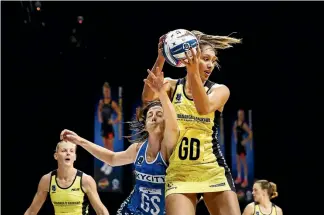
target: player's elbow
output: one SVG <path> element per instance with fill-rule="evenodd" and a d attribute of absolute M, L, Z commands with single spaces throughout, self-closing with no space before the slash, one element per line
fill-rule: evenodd
<path fill-rule="evenodd" d="M 31 209 L 33 208 L 28 208 L 26 212 L 25 211 L 24 215 L 37 215 L 37 212 L 33 210 Z"/>
<path fill-rule="evenodd" d="M 96 210 L 96 214 L 99 215 L 109 215 L 109 213 L 107 209 L 103 206 L 103 207 L 100 208 Z"/>
<path fill-rule="evenodd" d="M 118 163 L 118 159 L 116 155 L 116 153 L 113 153 L 110 157 L 110 158 L 105 160 L 106 163 L 113 167 L 119 166 Z"/>

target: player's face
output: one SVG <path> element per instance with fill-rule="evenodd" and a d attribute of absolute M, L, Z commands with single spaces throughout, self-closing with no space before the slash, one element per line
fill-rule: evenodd
<path fill-rule="evenodd" d="M 146 116 L 146 130 L 150 133 L 154 132 L 155 133 L 159 133 L 164 131 L 164 116 L 162 107 L 158 106 L 154 106 L 149 109 Z"/>
<path fill-rule="evenodd" d="M 265 197 L 264 196 L 266 195 L 266 190 L 263 190 L 260 185 L 259 183 L 255 183 L 253 186 L 253 190 L 252 194 L 255 202 L 260 202 L 261 199 Z"/>
<path fill-rule="evenodd" d="M 104 98 L 109 98 L 110 96 L 110 88 L 104 87 L 103 88 L 103 92 Z"/>
<path fill-rule="evenodd" d="M 61 142 L 55 154 L 55 159 L 57 160 L 59 165 L 68 166 L 73 166 L 73 164 L 76 159 L 76 145 L 72 143 L 68 142 L 63 142 L 62 144 Z"/>
<path fill-rule="evenodd" d="M 243 120 L 244 120 L 244 111 L 243 110 L 239 110 L 238 113 L 238 119 Z"/>
<path fill-rule="evenodd" d="M 200 76 L 203 82 L 207 80 L 211 74 L 216 65 L 216 57 L 214 49 L 210 46 L 209 45 L 205 45 L 201 47 L 201 55 L 200 59 L 199 70 Z"/>

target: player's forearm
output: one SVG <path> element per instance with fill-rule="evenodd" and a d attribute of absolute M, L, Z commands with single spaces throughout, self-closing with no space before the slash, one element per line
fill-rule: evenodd
<path fill-rule="evenodd" d="M 105 148 L 95 144 L 83 138 L 80 144 L 82 147 L 95 157 L 100 160 L 111 165 L 113 165 L 113 158 L 115 154 L 114 152 L 109 150 Z"/>
<path fill-rule="evenodd" d="M 24 215 L 37 215 L 39 210 L 35 210 L 31 208 L 28 208 L 26 212 L 25 211 Z"/>
<path fill-rule="evenodd" d="M 159 56 L 158 56 L 156 60 L 154 65 L 153 66 L 152 71 L 156 76 L 156 69 L 158 66 L 159 70 L 161 70 L 162 72 L 163 65 L 164 67 L 165 59 Z"/>
<path fill-rule="evenodd" d="M 178 131 L 178 125 L 176 112 L 174 107 L 171 102 L 167 93 L 165 92 L 163 92 L 159 94 L 160 103 L 161 101 L 163 109 L 165 120 L 166 126 L 165 130 L 166 129 L 169 131 Z"/>
<path fill-rule="evenodd" d="M 144 86 L 142 94 L 142 102 L 144 103 L 154 100 L 156 98 L 155 94 L 150 88 L 147 84 L 144 84 Z"/>
<path fill-rule="evenodd" d="M 157 96 L 151 89 L 147 84 L 144 84 L 144 86 L 142 94 L 142 101 L 144 102 L 148 102 L 157 99 Z M 154 63 L 152 70 L 151 70 L 156 76 L 156 69 L 158 66 L 161 71 L 164 65 L 165 60 L 163 58 L 159 57 L 156 60 L 155 65 Z M 152 81 L 152 78 L 148 75 L 147 79 L 151 81 Z"/>
<path fill-rule="evenodd" d="M 159 98 L 163 108 L 165 119 L 166 117 L 165 123 L 166 121 L 166 129 L 172 129 L 172 130 L 176 129 L 176 130 L 178 129 L 178 125 L 176 112 L 173 105 L 170 100 L 168 94 L 165 92 L 163 92 L 159 94 Z"/>
<path fill-rule="evenodd" d="M 97 215 L 109 215 L 109 214 L 108 210 L 104 207 L 103 208 L 97 209 L 96 212 Z"/>
<path fill-rule="evenodd" d="M 192 91 L 192 95 L 196 109 L 199 114 L 204 115 L 209 113 L 209 99 L 206 93 L 202 82 L 200 77 L 198 73 L 189 73 L 188 78 L 188 80 L 191 86 Z"/>

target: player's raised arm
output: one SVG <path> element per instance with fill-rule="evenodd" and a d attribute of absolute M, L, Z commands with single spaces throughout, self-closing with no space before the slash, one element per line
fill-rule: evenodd
<path fill-rule="evenodd" d="M 153 75 L 160 75 L 162 71 L 165 61 L 164 57 L 162 53 L 163 40 L 165 36 L 166 35 L 164 35 L 160 37 L 158 45 L 158 56 L 154 65 L 151 71 L 155 74 Z M 142 102 L 145 103 L 158 99 L 158 95 L 146 84 L 144 84 L 144 86 L 142 94 Z M 152 81 L 152 77 L 148 74 L 147 78 L 146 79 L 150 81 Z"/>
<path fill-rule="evenodd" d="M 157 94 L 162 105 L 163 111 L 164 112 L 165 126 L 164 135 L 162 145 L 166 146 L 167 152 L 167 158 L 170 156 L 177 141 L 179 133 L 179 129 L 178 125 L 176 112 L 172 103 L 171 102 L 169 97 L 166 91 L 167 91 L 167 83 L 164 82 L 164 76 L 162 71 L 159 75 L 155 75 L 150 71 L 148 71 L 152 81 L 145 79 L 144 82 Z"/>
<path fill-rule="evenodd" d="M 24 214 L 25 215 L 36 215 L 39 211 L 44 203 L 47 197 L 49 191 L 50 177 L 50 173 L 45 175 L 41 178 L 41 179 L 39 183 L 37 191 L 32 202 L 30 206 Z"/>
<path fill-rule="evenodd" d="M 91 142 L 77 135 L 75 132 L 66 129 L 61 132 L 61 139 L 72 142 L 73 143 L 81 146 L 95 157 L 100 160 L 112 166 L 119 166 L 126 165 L 131 163 L 135 161 L 137 150 L 137 144 L 136 143 L 131 145 L 127 150 L 119 152 L 114 152 L 98 145 Z"/>

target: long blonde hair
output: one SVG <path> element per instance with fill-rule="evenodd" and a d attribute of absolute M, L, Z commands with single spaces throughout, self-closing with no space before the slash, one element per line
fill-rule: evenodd
<path fill-rule="evenodd" d="M 222 50 L 227 49 L 233 47 L 232 44 L 237 44 L 242 43 L 242 39 L 238 39 L 233 37 L 227 36 L 209 35 L 197 30 L 194 30 L 190 32 L 193 33 L 196 37 L 198 40 L 201 49 L 203 47 L 201 46 L 207 45 L 211 46 L 214 49 L 216 57 L 216 65 L 219 69 L 220 66 L 218 62 L 218 56 L 217 58 L 218 50 Z"/>

